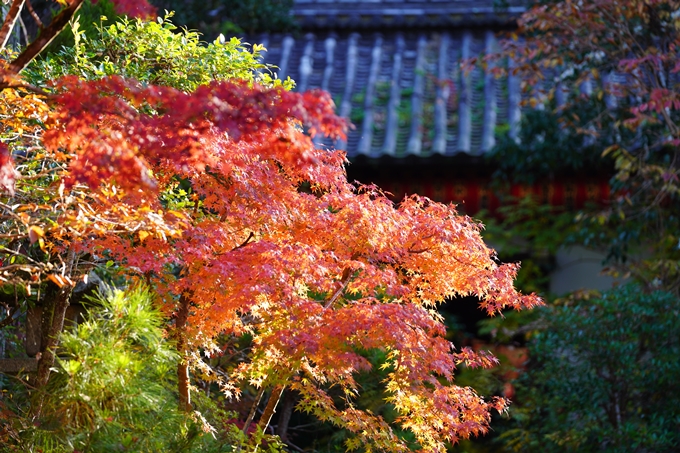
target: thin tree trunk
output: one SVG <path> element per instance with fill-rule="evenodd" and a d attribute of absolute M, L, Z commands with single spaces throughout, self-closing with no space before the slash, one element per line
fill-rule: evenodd
<path fill-rule="evenodd" d="M 180 358 L 177 369 L 179 400 L 179 409 L 189 413 L 192 409 L 189 385 L 189 369 L 186 354 L 186 329 L 189 312 L 189 299 L 182 295 L 179 301 L 179 309 L 176 316 L 175 324 L 177 343 L 177 348 Z"/>
<path fill-rule="evenodd" d="M 49 380 L 50 370 L 54 365 L 56 354 L 56 350 L 59 343 L 60 335 L 63 329 L 67 309 L 69 305 L 74 286 L 72 285 L 65 285 L 57 290 L 51 302 L 51 307 L 44 307 L 45 312 L 43 316 L 47 315 L 48 318 L 42 318 L 46 321 L 47 333 L 41 346 L 41 355 L 37 365 L 37 372 L 34 384 L 35 388 L 41 388 L 45 386 Z"/>
<path fill-rule="evenodd" d="M 13 0 L 13 1 L 6 15 L 1 29 L 0 30 L 0 50 L 4 49 L 11 35 L 13 29 L 24 5 L 25 0 Z"/>
<path fill-rule="evenodd" d="M 283 393 L 285 386 L 280 385 L 275 387 L 274 388 L 271 394 L 266 407 L 259 421 L 258 426 L 264 432 L 267 428 L 269 424 Z"/>
<path fill-rule="evenodd" d="M 70 303 L 70 298 L 73 291 L 74 285 L 65 285 L 55 291 L 54 296 L 47 301 L 48 306 L 43 307 L 42 327 L 46 329 L 46 334 L 41 342 L 41 348 L 40 357 L 38 361 L 36 375 L 32 386 L 40 392 L 30 412 L 36 417 L 40 417 L 45 396 L 42 390 L 47 384 L 49 380 L 51 368 L 54 366 L 57 348 L 59 344 L 60 335 L 63 329 L 67 309 Z"/>
<path fill-rule="evenodd" d="M 290 422 L 295 404 L 296 395 L 291 391 L 289 390 L 284 393 L 282 406 L 281 411 L 277 425 L 276 433 L 284 443 L 287 442 L 287 433 Z"/>
<path fill-rule="evenodd" d="M 260 389 L 252 406 L 248 416 L 244 424 L 242 431 L 246 435 L 255 416 L 258 407 L 261 401 L 265 391 L 265 387 L 263 384 Z"/>

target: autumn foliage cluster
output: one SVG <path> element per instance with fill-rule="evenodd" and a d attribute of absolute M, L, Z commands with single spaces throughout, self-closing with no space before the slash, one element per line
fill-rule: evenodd
<path fill-rule="evenodd" d="M 4 189 L 0 278 L 25 300 L 41 304 L 47 333 L 33 385 L 37 392 L 47 384 L 67 306 L 77 284 L 86 282 L 93 269 L 114 266 L 130 281 L 142 280 L 153 289 L 179 353 L 178 380 L 181 408 L 191 410 L 191 371 L 204 380 L 217 380 L 228 397 L 237 398 L 246 385 L 261 389 L 256 403 L 270 394 L 258 427 L 266 428 L 284 387 L 300 394 L 299 408 L 349 430 L 357 436 L 348 446 L 373 445 L 380 450 L 403 451 L 409 447 L 381 417 L 359 409 L 352 400 L 359 390 L 354 375 L 371 367 L 364 351 L 378 349 L 386 352 L 385 398 L 401 414 L 398 424 L 412 432 L 419 449 L 442 452 L 446 443 L 486 431 L 492 409 L 502 411 L 508 402 L 500 398 L 486 399 L 452 381 L 457 366 L 493 366 L 494 357 L 467 349 L 456 350 L 448 340 L 436 305 L 447 297 L 475 294 L 488 314 L 537 305 L 537 297 L 518 294 L 512 283 L 518 266 L 500 264 L 480 236 L 481 225 L 447 206 L 414 196 L 396 206 L 376 188 L 347 183 L 344 152 L 315 147 L 312 137 L 318 134 L 341 138 L 347 125 L 335 115 L 332 102 L 324 92 L 293 93 L 252 66 L 240 80 L 223 73 L 210 82 L 182 88 L 154 83 L 113 74 L 87 78 L 87 72 L 34 82 L 19 75 L 30 52 L 37 56 L 35 41 L 3 64 L 1 182 Z M 251 339 L 242 359 L 217 372 L 204 357 L 222 353 L 244 335 Z M 210 47 L 236 66 L 254 57 L 237 43 L 217 39 Z M 71 0 L 54 20 L 75 12 L 81 1 Z M 37 397 L 31 411 L 38 418 L 43 408 Z M 165 70 L 161 61 L 148 74 Z M 123 12 L 130 3 L 117 2 Z"/>

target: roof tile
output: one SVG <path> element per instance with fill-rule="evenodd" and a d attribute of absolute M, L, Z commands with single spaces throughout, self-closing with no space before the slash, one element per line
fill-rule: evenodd
<path fill-rule="evenodd" d="M 269 44 L 263 61 L 278 66 L 278 78 L 292 77 L 297 83 L 297 91 L 320 87 L 330 92 L 338 108 L 338 113 L 354 124 L 345 143 L 326 144 L 346 149 L 350 157 L 364 155 L 368 157 L 393 156 L 398 158 L 410 155 L 427 156 L 434 154 L 453 155 L 461 152 L 477 155 L 489 150 L 494 145 L 494 130 L 499 124 L 506 123 L 514 130 L 519 119 L 519 82 L 513 78 L 497 78 L 478 66 L 468 74 L 461 70 L 460 60 L 497 50 L 496 40 L 491 30 L 466 29 L 460 30 L 431 32 L 401 31 L 350 33 L 310 33 L 298 38 L 279 35 L 265 35 L 254 41 Z"/>
<path fill-rule="evenodd" d="M 354 126 L 345 142 L 317 143 L 345 149 L 351 159 L 361 155 L 371 158 L 385 156 L 395 157 L 468 154 L 479 155 L 494 147 L 494 130 L 500 124 L 508 124 L 512 133 L 516 134 L 520 116 L 520 85 L 516 77 L 496 79 L 488 70 L 478 67 L 468 73 L 461 70 L 461 60 L 497 51 L 498 47 L 493 31 L 523 9 L 520 0 L 510 0 L 503 9 L 495 8 L 492 0 L 296 0 L 293 11 L 306 34 L 300 36 L 264 34 L 254 41 L 265 44 L 264 63 L 279 66 L 275 71 L 279 78 L 292 77 L 297 83 L 297 90 L 321 88 L 330 92 L 338 108 L 339 115 L 350 120 Z"/>

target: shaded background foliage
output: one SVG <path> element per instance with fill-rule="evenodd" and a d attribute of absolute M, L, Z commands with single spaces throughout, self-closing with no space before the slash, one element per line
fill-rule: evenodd
<path fill-rule="evenodd" d="M 603 270 L 616 278 L 621 286 L 603 293 L 546 294 L 551 305 L 528 315 L 521 313 L 508 318 L 485 321 L 481 329 L 502 341 L 520 334 L 528 339 L 529 359 L 526 372 L 515 382 L 517 393 L 509 418 L 497 423 L 495 435 L 481 440 L 467 451 L 558 452 L 582 451 L 633 452 L 675 451 L 680 430 L 676 394 L 678 331 L 680 272 L 677 119 L 677 106 L 670 105 L 664 113 L 653 107 L 661 88 L 669 100 L 678 98 L 675 51 L 678 40 L 677 2 L 663 1 L 654 3 L 592 0 L 578 4 L 560 1 L 541 2 L 522 17 L 520 31 L 527 41 L 506 43 L 506 51 L 519 61 L 520 73 L 543 88 L 530 92 L 518 140 L 512 139 L 502 131 L 490 161 L 499 168 L 496 177 L 501 193 L 506 183 L 556 179 L 565 174 L 610 174 L 611 197 L 604 206 L 593 206 L 580 212 L 566 212 L 528 200 L 516 200 L 488 223 L 487 238 L 499 246 L 504 259 L 520 255 L 524 264 L 518 280 L 522 285 L 538 283 L 550 274 L 552 258 L 560 247 L 581 245 L 603 252 Z"/>
<path fill-rule="evenodd" d="M 601 293 L 587 293 L 575 294 L 541 310 L 548 326 L 536 335 L 531 345 L 532 367 L 520 378 L 519 405 L 513 412 L 513 424 L 499 438 L 508 450 L 544 452 L 578 451 L 585 452 L 674 452 L 680 442 L 680 383 L 675 377 L 680 371 L 680 309 L 676 296 L 664 291 L 644 292 L 638 285 L 630 284 Z"/>
<path fill-rule="evenodd" d="M 275 32 L 291 31 L 295 29 L 295 23 L 289 12 L 293 4 L 293 0 L 152 0 L 151 3 L 158 8 L 159 12 L 166 10 L 175 12 L 175 20 L 178 24 L 203 33 L 207 38 L 212 39 L 220 33 L 227 35 L 244 32 L 250 34 L 264 31 Z"/>

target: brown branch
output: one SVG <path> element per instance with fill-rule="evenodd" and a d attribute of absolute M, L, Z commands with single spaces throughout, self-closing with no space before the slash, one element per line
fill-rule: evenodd
<path fill-rule="evenodd" d="M 11 88 L 19 88 L 24 89 L 35 94 L 44 96 L 51 99 L 54 95 L 40 88 L 25 82 L 18 80 L 5 79 L 4 81 L 0 82 L 0 89 Z"/>
<path fill-rule="evenodd" d="M 40 34 L 36 39 L 27 46 L 24 50 L 15 60 L 11 62 L 8 68 L 11 73 L 18 74 L 50 44 L 53 40 L 68 24 L 71 19 L 82 5 L 84 0 L 72 0 L 67 7 L 62 10 Z"/>
<path fill-rule="evenodd" d="M 324 310 L 330 308 L 340 296 L 347 286 L 351 278 L 353 272 L 350 268 L 346 268 L 343 272 L 343 275 L 341 281 L 341 285 L 336 291 L 333 295 L 326 303 L 324 306 Z"/>
<path fill-rule="evenodd" d="M 30 0 L 25 0 L 27 9 L 35 21 L 41 31 L 44 27 L 44 25 L 39 17 L 33 8 L 31 3 Z"/>
<path fill-rule="evenodd" d="M 409 248 L 408 251 L 410 253 L 414 254 L 418 254 L 426 252 L 432 249 L 430 248 L 432 247 L 426 247 L 428 248 L 417 249 L 413 249 Z"/>
<path fill-rule="evenodd" d="M 27 381 L 21 378 L 20 376 L 10 372 L 6 372 L 0 371 L 0 375 L 2 375 L 9 378 L 12 378 L 18 381 L 27 388 L 31 390 L 37 390 L 34 386 L 30 385 L 31 384 Z"/>
<path fill-rule="evenodd" d="M 258 393 L 245 422 L 242 430 L 244 434 L 247 434 L 249 428 L 255 416 L 258 407 L 260 403 L 265 392 L 265 387 L 263 384 Z"/>
<path fill-rule="evenodd" d="M 37 261 L 33 259 L 29 256 L 18 251 L 15 251 L 11 249 L 7 248 L 2 245 L 0 245 L 0 252 L 2 252 L 25 259 L 36 266 L 41 267 L 45 267 L 45 264 Z M 3 269 L 8 267 L 10 266 L 4 266 Z"/>
<path fill-rule="evenodd" d="M 279 385 L 273 389 L 266 407 L 258 423 L 258 427 L 264 432 L 267 428 L 269 424 L 283 393 L 285 386 Z"/>
<path fill-rule="evenodd" d="M 245 241 L 239 245 L 233 248 L 231 251 L 234 251 L 244 247 L 254 238 L 254 233 L 251 231 Z"/>
<path fill-rule="evenodd" d="M 13 1 L 7 14 L 1 29 L 0 30 L 0 50 L 4 49 L 17 20 L 19 17 L 24 4 L 25 0 L 13 0 Z"/>
<path fill-rule="evenodd" d="M 14 320 L 14 316 L 18 311 L 20 307 L 19 305 L 16 305 L 6 317 L 6 318 L 1 321 L 0 322 L 0 328 L 2 328 L 8 325 Z"/>
<path fill-rule="evenodd" d="M 17 239 L 22 239 L 26 237 L 26 233 L 8 233 L 6 234 L 0 234 L 0 239 L 12 239 L 16 240 Z"/>

